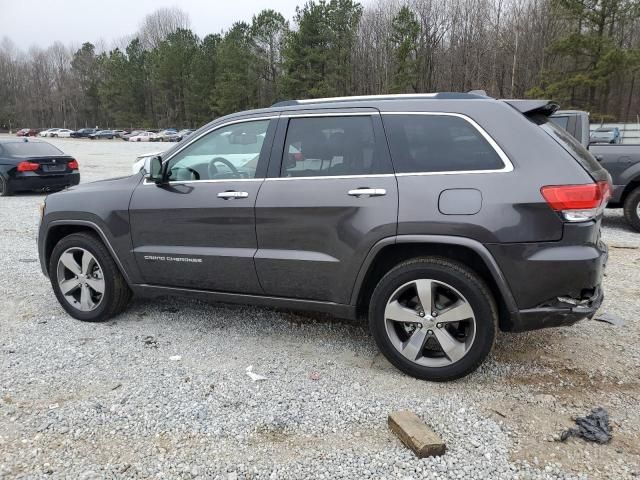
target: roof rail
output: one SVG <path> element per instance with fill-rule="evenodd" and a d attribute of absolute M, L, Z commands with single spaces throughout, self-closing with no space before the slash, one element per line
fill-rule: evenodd
<path fill-rule="evenodd" d="M 325 103 L 351 102 L 373 100 L 393 100 L 404 99 L 409 100 L 413 99 L 417 100 L 422 99 L 472 99 L 487 98 L 486 95 L 481 95 L 474 91 L 467 93 L 446 92 L 436 93 L 420 93 L 398 94 L 374 95 L 348 96 L 293 100 L 286 100 L 275 103 L 271 107 L 282 107 L 298 105 Z"/>

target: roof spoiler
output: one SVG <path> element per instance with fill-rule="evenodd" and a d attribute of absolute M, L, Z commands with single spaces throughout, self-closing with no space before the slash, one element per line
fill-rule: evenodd
<path fill-rule="evenodd" d="M 547 100 L 535 100 L 513 99 L 504 99 L 503 101 L 507 103 L 526 116 L 530 116 L 538 114 L 546 116 L 550 116 L 560 108 L 560 104 Z"/>

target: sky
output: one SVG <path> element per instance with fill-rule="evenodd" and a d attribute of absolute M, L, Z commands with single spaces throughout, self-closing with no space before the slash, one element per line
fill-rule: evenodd
<path fill-rule="evenodd" d="M 179 7 L 190 16 L 192 30 L 201 37 L 211 33 L 218 33 L 240 20 L 250 21 L 253 15 L 264 9 L 270 8 L 280 12 L 289 22 L 295 13 L 295 5 L 302 5 L 306 0 L 126 0 L 87 1 L 69 0 L 30 0 L 26 2 L 19 0 L 0 0 L 0 41 L 5 35 L 20 48 L 26 50 L 33 45 L 47 47 L 57 40 L 69 45 L 79 46 L 86 41 L 96 43 L 103 39 L 105 48 L 110 48 L 113 41 L 135 33 L 144 17 L 159 7 Z"/>

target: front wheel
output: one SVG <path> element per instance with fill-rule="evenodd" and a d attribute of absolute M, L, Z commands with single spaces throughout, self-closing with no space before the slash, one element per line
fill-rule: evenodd
<path fill-rule="evenodd" d="M 635 230 L 640 231 L 640 187 L 638 187 L 630 193 L 625 200 L 624 205 L 624 215 L 627 221 Z"/>
<path fill-rule="evenodd" d="M 107 320 L 125 309 L 131 297 L 131 292 L 108 250 L 98 237 L 89 233 L 76 233 L 63 238 L 54 248 L 49 262 L 49 274 L 54 292 L 61 306 L 73 317 L 80 320 L 94 322 Z"/>
<path fill-rule="evenodd" d="M 405 261 L 388 272 L 377 285 L 371 298 L 369 313 L 370 330 L 380 350 L 391 363 L 404 373 L 420 379 L 434 381 L 449 381 L 465 376 L 478 368 L 488 355 L 494 344 L 497 328 L 497 316 L 495 302 L 487 286 L 477 274 L 460 263 L 438 257 L 425 257 Z"/>

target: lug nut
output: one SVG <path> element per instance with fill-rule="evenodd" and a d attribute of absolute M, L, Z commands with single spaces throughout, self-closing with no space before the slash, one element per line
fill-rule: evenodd
<path fill-rule="evenodd" d="M 432 314 L 433 317 L 436 317 L 438 315 L 436 311 L 433 311 Z"/>
<path fill-rule="evenodd" d="M 442 326 L 442 323 L 437 323 L 437 328 L 442 328 L 443 324 Z"/>
<path fill-rule="evenodd" d="M 427 333 L 428 334 L 433 334 L 433 331 L 432 330 L 428 330 Z"/>
<path fill-rule="evenodd" d="M 426 316 L 425 315 L 425 314 L 422 310 L 420 313 L 419 311 L 419 316 L 422 317 Z"/>

